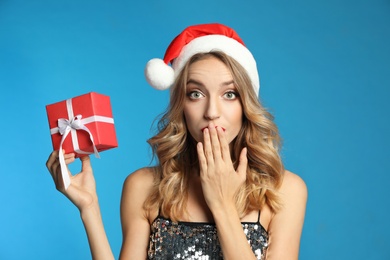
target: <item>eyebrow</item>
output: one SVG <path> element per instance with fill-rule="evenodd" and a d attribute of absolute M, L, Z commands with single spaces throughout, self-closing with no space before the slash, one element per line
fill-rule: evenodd
<path fill-rule="evenodd" d="M 187 86 L 188 84 L 192 84 L 204 87 L 204 84 L 198 81 L 193 79 L 189 79 L 187 82 Z M 231 81 L 224 82 L 220 85 L 223 86 L 227 86 L 233 84 L 234 84 L 234 80 L 229 80 Z"/>
<path fill-rule="evenodd" d="M 187 86 L 188 84 L 192 84 L 200 86 L 204 86 L 202 83 L 193 79 L 189 79 L 187 82 Z"/>

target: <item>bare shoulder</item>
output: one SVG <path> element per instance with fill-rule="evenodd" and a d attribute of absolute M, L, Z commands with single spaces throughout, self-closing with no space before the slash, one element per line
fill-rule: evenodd
<path fill-rule="evenodd" d="M 121 209 L 126 215 L 131 213 L 133 214 L 138 213 L 142 213 L 143 216 L 148 219 L 149 213 L 144 211 L 143 206 L 144 203 L 150 194 L 152 190 L 154 183 L 155 176 L 155 172 L 154 168 L 149 167 L 145 167 L 137 170 L 132 173 L 128 175 L 124 182 L 123 186 L 122 195 Z"/>
<path fill-rule="evenodd" d="M 121 204 L 121 220 L 123 236 L 123 240 L 120 259 L 146 259 L 147 255 L 146 255 L 150 232 L 151 214 L 144 207 L 145 202 L 152 190 L 154 182 L 154 168 L 142 168 L 128 175 L 123 185 Z"/>
<path fill-rule="evenodd" d="M 146 168 L 141 168 L 128 175 L 124 182 L 124 189 L 129 189 L 127 188 L 136 189 L 144 189 L 152 186 L 154 182 L 155 171 L 154 168 L 150 167 L 144 167 Z"/>
<path fill-rule="evenodd" d="M 306 184 L 302 178 L 298 175 L 289 171 L 286 170 L 284 173 L 283 181 L 281 186 L 279 190 L 281 194 L 284 198 L 285 196 L 289 197 L 291 196 L 295 197 L 299 197 L 302 199 L 306 200 L 307 196 L 307 188 Z"/>
<path fill-rule="evenodd" d="M 268 229 L 270 242 L 268 251 L 267 252 L 267 259 L 298 259 L 300 239 L 303 226 L 307 199 L 307 188 L 305 183 L 301 177 L 289 171 L 284 171 L 282 184 L 279 189 L 279 193 L 281 201 L 281 208 L 273 216 Z"/>

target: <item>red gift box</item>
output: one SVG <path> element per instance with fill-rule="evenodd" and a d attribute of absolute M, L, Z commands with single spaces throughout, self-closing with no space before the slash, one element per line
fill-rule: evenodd
<path fill-rule="evenodd" d="M 50 128 L 53 147 L 54 150 L 59 150 L 62 141 L 62 148 L 67 153 L 76 153 L 76 157 L 80 157 L 85 155 L 94 153 L 98 156 L 98 152 L 117 147 L 118 147 L 109 96 L 92 92 L 46 106 L 47 114 Z"/>

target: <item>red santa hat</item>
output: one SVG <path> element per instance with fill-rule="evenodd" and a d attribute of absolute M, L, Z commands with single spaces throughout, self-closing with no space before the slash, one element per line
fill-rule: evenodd
<path fill-rule="evenodd" d="M 156 89 L 162 90 L 170 88 L 186 63 L 194 54 L 201 53 L 206 53 L 212 51 L 221 51 L 233 58 L 243 66 L 251 79 L 252 85 L 257 95 L 258 95 L 260 85 L 256 62 L 253 56 L 245 46 L 243 42 L 234 30 L 221 24 L 202 24 L 188 27 L 172 41 L 167 49 L 163 60 L 158 58 L 151 59 L 146 65 L 145 70 L 145 76 L 149 84 Z"/>

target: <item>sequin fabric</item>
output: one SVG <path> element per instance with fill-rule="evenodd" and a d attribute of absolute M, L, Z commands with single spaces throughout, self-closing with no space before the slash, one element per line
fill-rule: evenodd
<path fill-rule="evenodd" d="M 149 242 L 148 259 L 162 260 L 169 259 L 189 259 L 214 260 L 223 259 L 222 251 L 220 245 L 215 224 L 187 222 L 174 222 L 164 217 L 158 216 L 151 225 L 151 233 Z M 252 249 L 257 259 L 265 260 L 268 243 L 268 234 L 258 221 L 256 222 L 245 222 L 241 223 L 243 230 Z"/>

